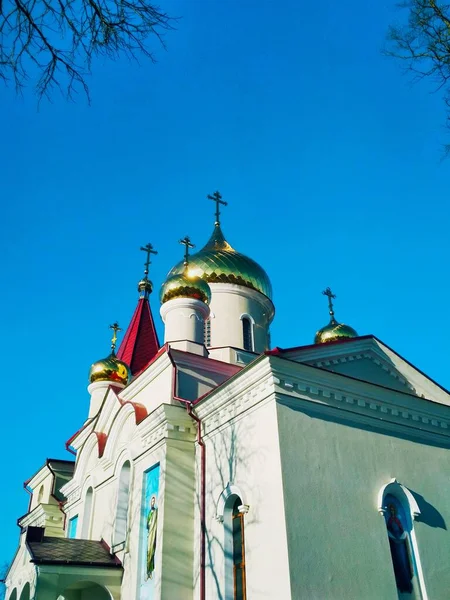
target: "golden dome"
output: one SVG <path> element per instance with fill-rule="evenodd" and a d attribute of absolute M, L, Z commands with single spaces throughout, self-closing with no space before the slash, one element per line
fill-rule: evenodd
<path fill-rule="evenodd" d="M 117 358 L 113 352 L 111 355 L 104 359 L 98 361 L 93 364 L 92 365 L 89 372 L 89 380 L 91 384 L 98 381 L 107 381 L 120 383 L 126 385 L 129 381 L 131 376 L 131 372 L 127 364 Z"/>
<path fill-rule="evenodd" d="M 358 336 L 357 332 L 350 326 L 343 324 L 339 323 L 333 318 L 329 324 L 317 331 L 314 341 L 315 344 L 320 344 L 334 341 L 342 339 L 353 338 Z"/>
<path fill-rule="evenodd" d="M 211 290 L 207 282 L 190 272 L 190 263 L 189 267 L 180 273 L 173 274 L 169 276 L 161 288 L 160 297 L 161 304 L 175 298 L 190 298 L 202 301 L 206 304 L 209 304 L 211 299 Z"/>
<path fill-rule="evenodd" d="M 209 283 L 231 283 L 247 287 L 260 292 L 270 299 L 272 298 L 272 287 L 268 275 L 261 266 L 248 257 L 234 250 L 225 239 L 219 223 L 216 222 L 212 236 L 204 247 L 198 252 L 189 257 L 188 276 L 197 276 Z M 168 273 L 168 278 L 183 272 L 185 263 L 181 261 Z"/>
<path fill-rule="evenodd" d="M 141 293 L 145 293 L 149 294 L 151 293 L 153 288 L 152 283 L 146 276 L 138 282 L 138 292 Z"/>
<path fill-rule="evenodd" d="M 328 298 L 330 320 L 329 324 L 317 331 L 315 336 L 314 343 L 319 344 L 331 342 L 339 340 L 358 337 L 357 332 L 350 326 L 337 322 L 334 316 L 333 300 L 336 296 L 328 286 L 321 294 Z"/>

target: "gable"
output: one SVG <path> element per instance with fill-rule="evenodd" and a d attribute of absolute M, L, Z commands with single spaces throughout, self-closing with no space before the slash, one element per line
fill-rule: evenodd
<path fill-rule="evenodd" d="M 416 394 L 416 390 L 394 367 L 382 362 L 379 358 L 374 355 L 368 353 L 363 355 L 344 357 L 335 360 L 315 361 L 307 363 L 337 373 L 353 377 L 365 381 L 400 391 Z"/>
<path fill-rule="evenodd" d="M 364 336 L 362 337 L 323 344 L 312 345 L 288 349 L 277 348 L 268 354 L 275 355 L 364 381 L 395 390 L 425 398 L 450 406 L 450 393 L 374 336 Z"/>

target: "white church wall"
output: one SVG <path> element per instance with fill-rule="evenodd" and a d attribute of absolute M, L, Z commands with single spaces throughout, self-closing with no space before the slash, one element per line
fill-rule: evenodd
<path fill-rule="evenodd" d="M 207 473 L 206 519 L 207 533 L 207 574 L 206 597 L 231 600 L 233 596 L 230 587 L 226 585 L 224 546 L 225 538 L 225 528 L 220 516 L 220 496 L 227 486 L 233 485 L 243 494 L 242 501 L 250 506 L 245 519 L 245 542 L 247 595 L 254 600 L 280 598 L 287 600 L 291 599 L 280 462 L 275 403 L 272 398 L 258 404 L 252 409 L 230 419 L 205 437 Z M 196 512 L 195 543 L 196 571 L 199 565 L 199 530 L 198 506 Z M 214 423 L 219 414 L 211 413 L 207 418 Z M 197 462 L 197 480 L 199 480 L 199 466 Z"/>
<path fill-rule="evenodd" d="M 14 558 L 6 578 L 6 600 L 13 600 L 15 591 L 16 595 L 15 600 L 19 600 L 21 592 L 25 587 L 28 584 L 32 593 L 31 597 L 33 597 L 35 587 L 36 575 L 36 571 L 35 567 L 30 561 L 30 555 L 25 543 L 25 535 L 24 533 L 20 535 L 18 550 Z"/>
<path fill-rule="evenodd" d="M 254 352 L 261 353 L 268 349 L 268 338 L 269 324 L 273 317 L 273 306 L 270 300 L 257 291 L 238 285 L 219 283 L 211 283 L 212 298 L 210 306 L 211 312 L 210 316 L 211 324 L 211 347 L 218 347 L 229 346 L 237 348 L 243 348 L 243 336 L 242 317 L 247 314 L 254 322 L 253 328 Z"/>
<path fill-rule="evenodd" d="M 30 504 L 30 511 L 34 510 L 41 503 L 58 505 L 57 500 L 52 495 L 54 478 L 48 467 L 43 467 L 39 473 L 32 479 L 33 491 Z"/>
<path fill-rule="evenodd" d="M 386 425 L 373 421 L 351 420 L 344 410 L 321 414 L 297 399 L 285 397 L 278 404 L 278 419 L 291 576 L 292 597 L 322 600 L 332 596 L 334 600 L 365 599 L 397 599 L 397 594 L 384 519 L 377 511 L 377 499 L 381 486 L 395 477 L 414 494 L 422 511 L 421 519 L 413 524 L 429 599 L 446 600 L 450 583 L 450 547 L 447 529 L 450 518 L 450 483 L 446 473 L 448 462 L 448 445 L 437 437 L 435 443 L 408 428 L 384 429 Z"/>

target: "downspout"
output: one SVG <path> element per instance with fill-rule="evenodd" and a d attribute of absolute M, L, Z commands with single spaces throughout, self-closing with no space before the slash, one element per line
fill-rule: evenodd
<path fill-rule="evenodd" d="M 59 509 L 62 513 L 64 518 L 63 519 L 63 531 L 65 531 L 66 527 L 67 515 L 63 508 L 65 501 L 63 501 L 59 500 L 53 492 L 55 491 L 56 479 L 56 474 L 48 462 L 47 466 L 53 476 L 53 490 L 51 494 L 51 495 L 58 503 L 58 507 Z"/>
<path fill-rule="evenodd" d="M 190 417 L 196 421 L 197 425 L 197 442 L 200 448 L 201 456 L 201 472 L 200 507 L 201 536 L 200 541 L 200 600 L 205 600 L 205 582 L 206 560 L 206 546 L 205 542 L 206 534 L 206 447 L 202 438 L 202 424 L 201 420 L 193 411 L 193 402 L 186 404 L 187 411 Z"/>
<path fill-rule="evenodd" d="M 206 394 L 202 395 L 194 401 L 184 399 L 176 395 L 177 387 L 177 368 L 168 350 L 168 355 L 172 363 L 173 370 L 172 389 L 172 393 L 173 399 L 185 404 L 188 414 L 197 424 L 197 442 L 200 448 L 200 522 L 201 526 L 200 537 L 200 600 L 206 600 L 205 589 L 206 591 L 206 447 L 202 437 L 202 424 L 201 420 L 193 411 L 193 406 L 201 400 Z"/>

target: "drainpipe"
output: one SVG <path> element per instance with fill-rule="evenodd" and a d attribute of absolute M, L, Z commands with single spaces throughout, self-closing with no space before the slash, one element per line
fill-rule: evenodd
<path fill-rule="evenodd" d="M 205 542 L 206 532 L 206 447 L 202 438 L 202 425 L 201 420 L 193 411 L 193 403 L 188 403 L 186 406 L 188 414 L 197 422 L 197 442 L 200 448 L 201 456 L 201 479 L 200 502 L 200 520 L 201 524 L 200 555 L 200 600 L 205 600 L 205 582 L 206 560 L 206 546 Z"/>
<path fill-rule="evenodd" d="M 63 508 L 65 501 L 60 501 L 52 491 L 51 496 L 57 501 L 59 510 L 60 510 L 63 515 L 63 531 L 65 531 L 66 527 L 67 515 Z M 52 473 L 53 479 L 53 490 L 56 491 L 55 489 L 56 483 L 56 475 L 54 471 L 50 465 L 47 461 L 47 466 L 51 473 Z"/>

